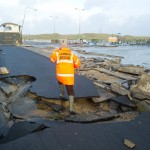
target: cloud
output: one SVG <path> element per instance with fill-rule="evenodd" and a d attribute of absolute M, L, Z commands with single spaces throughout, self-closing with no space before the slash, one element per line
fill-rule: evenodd
<path fill-rule="evenodd" d="M 25 13 L 25 8 L 29 7 L 26 12 L 24 24 L 24 33 L 27 34 L 54 33 L 54 20 L 50 16 L 56 17 L 55 24 L 56 32 L 62 34 L 71 34 L 79 32 L 79 25 L 80 23 L 81 33 L 90 33 L 92 32 L 99 33 L 100 31 L 104 33 L 116 33 L 120 32 L 123 34 L 146 35 L 150 35 L 148 27 L 150 24 L 148 17 L 150 16 L 150 0 L 113 0 L 115 1 L 109 0 L 50 0 L 33 0 L 35 1 L 27 0 L 12 0 L 14 1 L 7 0 L 3 0 L 5 1 L 0 0 L 0 11 L 1 15 L 0 18 L 0 23 L 9 22 L 13 22 L 22 25 L 24 13 Z M 76 8 L 81 9 L 86 9 L 80 12 L 74 9 Z M 38 10 L 34 12 L 33 8 Z"/>

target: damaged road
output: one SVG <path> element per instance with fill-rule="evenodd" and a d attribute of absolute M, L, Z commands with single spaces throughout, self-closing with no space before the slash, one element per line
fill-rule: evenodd
<path fill-rule="evenodd" d="M 52 77 L 49 81 L 49 71 L 47 74 L 43 73 L 49 67 L 44 68 L 44 62 L 40 60 L 41 66 L 37 66 L 33 62 L 32 67 L 39 68 L 42 74 L 40 84 L 36 82 L 39 80 L 39 75 L 35 74 L 35 70 L 30 66 L 28 67 L 29 63 L 22 66 L 25 68 L 25 72 L 21 69 L 21 65 L 16 65 L 14 69 L 9 63 L 7 64 L 11 68 L 10 70 L 12 74 L 6 75 L 0 75 L 0 141 L 1 145 L 0 146 L 2 150 L 11 149 L 25 149 L 29 148 L 42 150 L 44 144 L 44 149 L 48 149 L 50 146 L 54 149 L 66 149 L 91 149 L 93 144 L 95 150 L 100 148 L 105 149 L 117 149 L 118 147 L 122 150 L 126 149 L 123 144 L 124 137 L 135 142 L 137 150 L 138 149 L 148 150 L 145 148 L 150 145 L 147 141 L 141 140 L 145 138 L 148 139 L 150 135 L 144 133 L 149 130 L 149 123 L 148 121 L 149 113 L 140 113 L 137 108 L 139 102 L 144 101 L 135 93 L 138 91 L 130 87 L 138 88 L 135 85 L 142 83 L 141 72 L 134 74 L 126 74 L 117 70 L 114 70 L 115 66 L 121 66 L 121 64 L 116 64 L 116 62 L 111 60 L 111 63 L 101 62 L 95 59 L 87 59 L 81 58 L 82 65 L 76 78 L 78 82 L 75 88 L 76 97 L 74 106 L 77 113 L 75 115 L 71 115 L 68 109 L 69 103 L 67 100 L 63 101 L 59 98 L 59 90 L 56 91 L 57 87 L 53 87 L 49 90 L 44 90 L 50 86 L 44 86 L 43 79 L 47 78 L 46 82 L 51 83 Z M 29 51 L 28 55 L 31 54 L 34 61 L 38 61 L 41 57 L 43 61 L 50 61 L 46 57 Z M 106 135 L 109 143 L 114 139 L 112 144 L 109 144 L 104 141 Z M 54 74 L 52 85 L 58 84 L 55 80 L 55 75 Z M 19 53 L 19 48 L 13 47 L 14 51 Z M 149 97 L 145 96 L 143 100 L 149 102 Z M 48 138 L 52 142 L 41 142 Z M 146 94 L 150 90 L 144 87 Z M 149 86 L 149 79 L 144 82 Z M 47 57 L 49 57 L 51 51 L 47 52 Z M 29 75 L 28 69 L 29 69 L 33 76 Z M 27 50 L 23 50 L 24 56 L 25 55 Z M 38 148 L 33 145 L 36 143 L 38 144 Z M 23 145 L 24 142 L 28 143 L 27 146 Z M 54 134 L 57 135 L 57 139 L 54 138 Z M 62 141 L 63 145 L 62 145 L 57 141 Z M 90 144 L 84 144 L 86 140 Z M 19 135 L 15 134 L 20 132 L 23 133 Z M 16 133 L 12 132 L 14 127 Z M 139 128 L 146 130 L 142 132 Z M 51 69 L 56 69 L 53 65 Z M 113 67 L 113 72 L 109 69 Z M 80 91 L 78 91 L 78 87 L 80 85 Z M 37 137 L 41 137 L 39 142 Z M 18 60 L 12 63 L 16 64 Z M 56 93 L 52 96 L 49 96 L 53 93 Z M 139 138 L 141 134 L 143 138 Z M 64 140 L 69 138 L 69 141 Z M 83 85 L 80 84 L 82 80 Z M 104 121 L 107 124 L 103 124 Z M 30 131 L 25 129 L 31 129 Z M 11 145 L 17 145 L 14 147 Z M 23 54 L 20 53 L 19 56 Z M 99 138 L 101 139 L 99 143 Z"/>

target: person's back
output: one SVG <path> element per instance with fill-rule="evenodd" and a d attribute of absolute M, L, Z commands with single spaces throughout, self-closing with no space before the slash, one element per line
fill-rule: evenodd
<path fill-rule="evenodd" d="M 73 80 L 74 74 L 74 66 L 73 53 L 67 48 L 61 48 L 61 49 L 57 54 L 57 66 L 56 71 L 58 74 L 58 80 L 62 83 L 66 85 L 73 85 L 74 83 L 74 78 Z"/>
<path fill-rule="evenodd" d="M 76 55 L 71 52 L 69 48 L 68 48 L 66 44 L 64 44 L 58 49 L 56 49 L 50 57 L 50 58 L 52 62 L 56 62 L 56 74 L 58 81 L 60 89 L 60 96 L 63 97 L 64 97 L 64 91 L 63 84 L 66 85 L 67 93 L 69 97 L 70 103 L 70 111 L 73 111 L 73 107 L 74 95 L 74 91 L 73 87 L 74 83 L 74 68 L 78 68 L 80 65 L 80 61 Z"/>

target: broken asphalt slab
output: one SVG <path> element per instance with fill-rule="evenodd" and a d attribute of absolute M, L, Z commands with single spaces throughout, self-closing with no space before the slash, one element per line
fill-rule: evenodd
<path fill-rule="evenodd" d="M 127 95 L 123 95 L 123 96 L 112 97 L 109 99 L 117 103 L 128 107 L 135 108 L 136 108 L 136 104 L 131 100 L 129 98 Z"/>
<path fill-rule="evenodd" d="M 55 68 L 55 64 L 54 64 L 46 57 L 36 53 L 28 50 L 24 48 L 12 46 L 4 46 L 2 47 L 3 57 L 4 63 L 9 70 L 11 72 L 7 75 L 0 75 L 0 78 L 8 77 L 12 76 L 25 75 L 34 77 L 36 79 L 35 83 L 34 81 L 30 90 L 32 93 L 36 93 L 36 95 L 47 98 L 51 98 L 58 99 L 59 97 L 59 89 L 56 77 Z M 74 88 L 75 92 L 75 98 L 98 97 L 99 95 L 96 88 L 93 83 L 93 82 L 86 78 L 86 77 L 79 75 L 75 74 L 75 84 Z M 67 99 L 67 95 L 66 93 L 66 97 Z"/>
<path fill-rule="evenodd" d="M 52 126 L 36 132 L 27 132 L 30 133 L 24 136 L 6 143 L 0 144 L 0 149 L 3 150 L 24 150 L 28 149 L 37 150 L 47 150 L 51 149 L 56 150 L 63 150 L 61 149 L 68 150 L 68 149 L 75 150 L 90 150 L 92 149 L 97 150 L 101 149 L 102 150 L 129 150 L 127 149 L 129 148 L 124 145 L 124 139 L 128 139 L 134 142 L 136 146 L 135 146 L 134 150 L 146 150 L 150 149 L 150 142 L 149 144 L 150 135 L 149 130 L 150 132 L 150 123 L 149 119 L 150 117 L 150 113 L 148 112 L 144 112 L 139 115 L 136 119 L 128 122 L 98 123 L 85 124 L 71 123 L 66 123 L 62 124 L 62 122 L 60 126 Z M 17 128 L 16 129 L 16 133 L 18 133 Z M 55 123 L 58 121 L 54 121 Z M 23 129 L 22 126 L 21 129 Z"/>
<path fill-rule="evenodd" d="M 45 127 L 46 129 L 46 126 L 42 124 L 37 124 L 24 121 L 20 121 L 20 122 L 15 123 L 10 129 L 7 135 L 8 136 L 1 137 L 0 140 L 0 144 L 6 143 L 10 141 L 12 141 L 19 138 L 31 133 L 36 132 L 37 132 L 44 129 Z"/>

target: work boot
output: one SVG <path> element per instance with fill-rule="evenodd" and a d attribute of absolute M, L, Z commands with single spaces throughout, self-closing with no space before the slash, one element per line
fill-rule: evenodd
<path fill-rule="evenodd" d="M 61 99 L 65 99 L 64 86 L 63 84 L 59 84 L 60 93 L 60 97 Z"/>
<path fill-rule="evenodd" d="M 74 111 L 73 104 L 74 106 L 74 97 L 75 96 L 71 95 L 69 97 L 69 103 L 70 105 L 69 110 L 71 114 L 72 114 L 76 113 Z"/>

